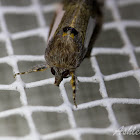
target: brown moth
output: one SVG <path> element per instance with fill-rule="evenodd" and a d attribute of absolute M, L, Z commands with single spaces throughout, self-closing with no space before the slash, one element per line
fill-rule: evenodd
<path fill-rule="evenodd" d="M 75 72 L 85 57 L 89 57 L 92 49 L 93 44 L 97 37 L 102 25 L 102 13 L 101 11 L 102 3 L 97 0 L 64 0 L 56 12 L 56 17 L 51 27 L 47 44 L 47 47 L 45 53 L 45 57 L 46 63 L 44 64 L 38 65 L 26 72 L 16 73 L 15 76 L 18 75 L 34 72 L 47 70 L 45 69 L 50 68 L 52 73 L 55 77 L 55 85 L 59 86 L 59 85 L 63 79 L 68 77 L 71 76 L 71 83 L 73 91 L 73 96 L 74 104 L 77 108 L 76 99 L 76 79 Z"/>

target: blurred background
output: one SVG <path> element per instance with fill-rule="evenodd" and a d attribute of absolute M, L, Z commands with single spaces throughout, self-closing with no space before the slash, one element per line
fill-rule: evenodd
<path fill-rule="evenodd" d="M 54 79 L 49 69 L 47 71 L 34 73 L 26 75 L 19 76 L 15 79 L 13 78 L 13 74 L 18 72 L 27 71 L 35 65 L 45 63 L 44 54 L 50 26 L 54 16 L 54 12 L 56 8 L 56 3 L 60 2 L 60 0 L 0 0 L 0 140 L 103 140 L 140 140 L 140 135 L 113 135 L 113 133 L 123 125 L 127 131 L 131 127 L 140 130 L 140 73 L 139 69 L 140 63 L 140 0 L 106 0 L 104 10 L 104 23 L 102 31 L 95 44 L 90 58 L 84 60 L 76 72 L 79 81 L 78 85 L 77 98 L 78 109 L 73 106 L 72 91 L 69 81 L 71 79 L 65 79 L 61 84 L 59 88 L 53 85 Z"/>

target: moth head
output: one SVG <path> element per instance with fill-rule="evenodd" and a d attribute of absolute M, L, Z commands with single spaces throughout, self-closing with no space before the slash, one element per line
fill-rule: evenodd
<path fill-rule="evenodd" d="M 63 79 L 64 78 L 68 78 L 70 75 L 70 71 L 67 69 L 60 68 L 54 67 L 51 68 L 51 73 L 55 76 L 55 80 L 54 84 L 58 86 L 59 86 L 59 85 Z"/>

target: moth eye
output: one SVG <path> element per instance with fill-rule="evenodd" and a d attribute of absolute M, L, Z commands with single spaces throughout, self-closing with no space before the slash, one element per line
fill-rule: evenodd
<path fill-rule="evenodd" d="M 54 75 L 55 75 L 55 71 L 52 67 L 51 69 L 51 73 Z"/>
<path fill-rule="evenodd" d="M 67 78 L 69 73 L 69 70 L 67 70 L 62 73 L 63 78 Z"/>

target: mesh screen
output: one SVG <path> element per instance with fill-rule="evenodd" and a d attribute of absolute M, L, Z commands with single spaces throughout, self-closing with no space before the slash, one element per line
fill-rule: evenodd
<path fill-rule="evenodd" d="M 13 78 L 13 74 L 18 72 L 27 70 L 36 64 L 44 63 L 44 55 L 49 29 L 56 7 L 57 0 L 0 0 L 0 140 L 103 140 L 136 140 L 140 139 L 140 135 L 135 136 L 121 135 L 117 134 L 113 135 L 114 131 L 123 126 L 128 129 L 132 126 L 140 130 L 140 92 L 139 88 L 140 82 L 140 72 L 139 68 L 140 62 L 140 5 L 140 0 L 106 0 L 104 12 L 104 22 L 103 29 L 92 51 L 90 59 L 85 59 L 77 71 L 78 80 L 79 80 L 77 99 L 78 108 L 76 109 L 73 105 L 71 84 L 69 84 L 70 78 L 63 80 L 59 88 L 54 86 L 54 78 L 49 70 L 44 72 L 33 73 L 27 75 L 19 76 L 15 79 Z"/>

